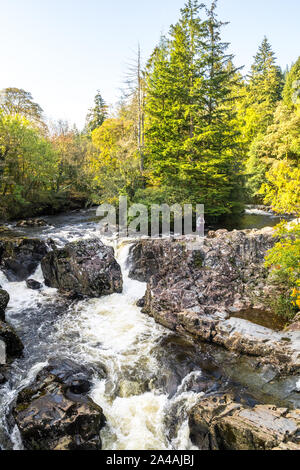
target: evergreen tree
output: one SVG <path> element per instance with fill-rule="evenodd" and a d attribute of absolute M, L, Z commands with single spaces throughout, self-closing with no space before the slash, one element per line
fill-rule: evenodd
<path fill-rule="evenodd" d="M 245 117 L 245 126 L 244 130 L 249 146 L 259 133 L 263 133 L 272 122 L 275 109 L 282 96 L 283 84 L 283 75 L 280 68 L 276 64 L 276 58 L 271 46 L 266 37 L 263 40 L 255 57 L 248 80 L 247 91 L 242 112 Z"/>
<path fill-rule="evenodd" d="M 172 202 L 204 202 L 210 214 L 218 215 L 230 212 L 233 207 L 233 194 L 237 187 L 235 183 L 240 173 L 240 165 L 237 144 L 237 130 L 232 89 L 236 80 L 236 70 L 233 66 L 228 67 L 234 57 L 226 52 L 229 45 L 221 41 L 221 30 L 223 23 L 216 18 L 216 4 L 214 0 L 209 11 L 195 0 L 190 0 L 181 11 L 181 17 L 177 24 L 171 27 L 169 41 L 164 40 L 153 56 L 147 82 L 146 133 L 147 165 L 151 172 L 152 182 L 159 186 L 164 185 Z M 200 11 L 207 13 L 207 18 L 199 19 Z"/>
<path fill-rule="evenodd" d="M 94 100 L 94 107 L 90 109 L 86 119 L 86 127 L 89 132 L 91 132 L 102 125 L 107 118 L 108 117 L 107 106 L 104 100 L 101 95 L 100 91 L 98 90 Z"/>
<path fill-rule="evenodd" d="M 272 125 L 276 108 L 282 96 L 283 84 L 283 75 L 280 69 L 276 64 L 276 58 L 271 46 L 265 36 L 254 59 L 254 61 L 248 81 L 245 97 L 241 110 L 240 120 L 244 116 L 243 136 L 248 150 L 248 158 L 246 164 L 246 173 L 248 176 L 247 188 L 249 200 L 257 197 L 267 169 L 266 164 L 266 160 L 261 160 L 259 151 L 261 138 L 266 132 L 268 127 Z M 256 202 L 261 202 L 259 198 Z"/>
<path fill-rule="evenodd" d="M 300 56 L 293 66 L 292 66 L 291 70 L 287 73 L 283 93 L 283 97 L 284 103 L 287 107 L 291 108 L 295 108 L 296 106 L 300 104 Z"/>

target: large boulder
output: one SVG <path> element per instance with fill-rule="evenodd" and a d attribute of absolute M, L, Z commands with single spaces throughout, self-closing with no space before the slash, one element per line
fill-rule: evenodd
<path fill-rule="evenodd" d="M 55 249 L 47 254 L 42 261 L 42 269 L 44 276 L 46 285 L 50 287 L 57 288 L 63 291 L 91 297 L 100 297 L 104 295 L 109 295 L 113 293 L 121 293 L 123 286 L 121 269 L 114 256 L 114 252 L 113 248 L 105 246 L 99 239 L 92 240 L 83 240 L 67 244 L 63 249 Z"/>
<path fill-rule="evenodd" d="M 215 343 L 235 352 L 261 357 L 267 364 L 269 360 L 282 370 L 300 370 L 300 333 L 296 331 L 287 333 L 278 333 L 273 330 L 251 322 L 244 318 L 234 318 L 249 308 L 256 311 L 267 309 L 263 303 L 270 291 L 267 284 L 268 272 L 263 265 L 266 252 L 275 244 L 274 231 L 270 228 L 261 230 L 229 231 L 223 230 L 211 233 L 197 249 L 191 250 L 189 244 L 184 240 L 144 240 L 136 243 L 131 250 L 131 259 L 130 278 L 148 282 L 145 298 L 140 303 L 143 307 L 143 312 L 151 316 L 160 324 L 183 335 L 191 335 L 197 339 Z"/>
<path fill-rule="evenodd" d="M 190 411 L 189 423 L 192 442 L 202 450 L 300 450 L 300 410 L 290 410 L 269 405 L 258 405 L 250 409 L 235 401 L 231 395 L 210 396 L 202 400 Z"/>
<path fill-rule="evenodd" d="M 93 376 L 95 372 L 93 369 L 76 364 L 70 360 L 51 360 L 49 365 L 40 372 L 32 385 L 19 393 L 16 404 L 13 410 L 13 415 L 20 431 L 23 444 L 26 450 L 102 450 L 100 432 L 105 424 L 105 419 L 102 409 L 89 398 L 88 393 L 91 388 Z"/>
<path fill-rule="evenodd" d="M 10 299 L 8 292 L 7 292 L 0 287 L 0 320 L 3 321 L 5 320 L 5 311 Z"/>
<path fill-rule="evenodd" d="M 21 357 L 23 352 L 24 347 L 20 339 L 15 331 L 11 326 L 4 322 L 0 321 L 0 340 L 4 342 L 6 349 L 6 354 L 9 359 L 13 359 Z"/>
<path fill-rule="evenodd" d="M 0 267 L 6 275 L 9 281 L 24 281 L 35 272 L 39 264 L 48 251 L 47 246 L 44 241 L 38 239 L 20 238 L 4 238 L 0 240 Z"/>

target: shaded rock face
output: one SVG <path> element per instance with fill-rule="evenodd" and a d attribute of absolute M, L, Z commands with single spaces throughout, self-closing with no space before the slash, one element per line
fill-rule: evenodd
<path fill-rule="evenodd" d="M 0 340 L 1 340 L 5 343 L 6 347 L 6 353 L 9 359 L 13 359 L 21 357 L 23 352 L 24 347 L 20 339 L 17 335 L 14 329 L 6 323 L 0 321 Z"/>
<path fill-rule="evenodd" d="M 42 262 L 42 268 L 45 280 L 46 286 L 57 288 L 63 291 L 91 297 L 99 297 L 122 292 L 123 285 L 121 269 L 114 257 L 114 252 L 112 248 L 106 246 L 100 241 L 96 239 L 94 240 L 85 240 L 68 244 L 62 249 L 55 249 L 51 252 L 49 252 Z"/>
<path fill-rule="evenodd" d="M 264 267 L 265 254 L 274 244 L 273 230 L 268 228 L 260 231 L 252 230 L 229 232 L 222 230 L 213 233 L 210 238 L 206 238 L 202 247 L 196 251 L 188 250 L 184 241 L 166 240 L 147 240 L 136 243 L 131 250 L 131 264 L 130 276 L 135 279 L 148 282 L 144 303 L 143 312 L 153 316 L 157 322 L 179 333 L 192 335 L 198 339 L 218 344 L 230 350 L 255 356 L 262 356 L 267 363 L 270 359 L 280 367 L 290 370 L 300 368 L 300 333 L 277 334 L 271 330 L 238 318 L 230 318 L 230 312 L 237 312 L 251 307 L 261 309 L 263 300 L 268 294 L 266 283 L 268 273 Z"/>
<path fill-rule="evenodd" d="M 0 267 L 6 275 L 9 281 L 24 281 L 35 272 L 39 264 L 48 251 L 46 244 L 41 240 L 37 239 L 15 238 L 10 239 L 0 239 Z"/>
<path fill-rule="evenodd" d="M 5 319 L 5 311 L 10 299 L 9 295 L 6 291 L 1 289 L 1 285 L 0 287 L 0 320 L 4 321 Z"/>
<path fill-rule="evenodd" d="M 77 365 L 72 360 L 51 360 L 49 365 L 39 373 L 34 383 L 29 387 L 20 392 L 13 413 L 15 420 L 19 428 L 25 450 L 101 450 L 101 443 L 100 432 L 105 423 L 105 419 L 102 409 L 91 400 L 88 396 L 94 371 L 86 367 Z"/>
<path fill-rule="evenodd" d="M 211 397 L 204 399 L 190 411 L 189 423 L 192 442 L 198 446 L 201 450 L 300 450 L 300 410 L 294 410 L 290 411 L 284 408 L 278 408 L 268 405 L 258 405 L 253 408 L 247 408 L 239 403 L 235 402 L 230 395 L 224 395 Z"/>

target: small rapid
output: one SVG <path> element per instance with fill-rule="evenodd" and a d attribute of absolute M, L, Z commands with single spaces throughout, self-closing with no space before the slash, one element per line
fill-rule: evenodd
<path fill-rule="evenodd" d="M 221 367 L 224 353 L 213 349 L 208 351 L 202 346 L 197 346 L 187 339 L 180 338 L 142 313 L 136 302 L 145 295 L 146 284 L 129 279 L 129 255 L 131 242 L 127 240 L 105 240 L 100 237 L 104 243 L 113 246 L 116 258 L 121 267 L 123 276 L 123 294 L 115 294 L 97 299 L 73 300 L 67 299 L 56 290 L 45 286 L 41 266 L 31 277 L 43 285 L 40 291 L 29 290 L 25 282 L 9 282 L 0 269 L 0 284 L 10 295 L 10 302 L 6 312 L 6 320 L 15 328 L 25 347 L 23 357 L 14 361 L 8 369 L 8 381 L 0 389 L 0 449 L 23 449 L 20 434 L 11 416 L 11 410 L 18 393 L 30 384 L 51 358 L 71 359 L 81 365 L 91 366 L 96 371 L 90 395 L 94 402 L 101 406 L 107 419 L 107 423 L 101 434 L 104 450 L 190 450 L 195 449 L 191 441 L 188 420 L 189 410 L 205 396 L 230 389 L 234 386 Z M 99 236 L 94 211 L 84 211 L 77 213 L 46 218 L 48 227 L 19 229 L 20 236 L 36 237 L 46 240 L 50 238 L 60 247 L 69 242 L 84 239 L 91 239 Z M 258 222 L 258 216 L 270 220 L 270 216 L 245 214 L 245 218 L 255 218 L 254 227 Z M 242 391 L 239 383 L 236 391 Z M 269 224 L 261 220 L 265 227 Z"/>
<path fill-rule="evenodd" d="M 95 375 L 91 398 L 102 407 L 108 423 L 101 433 L 103 448 L 108 450 L 181 449 L 192 449 L 188 426 L 188 411 L 204 394 L 189 390 L 202 374 L 200 367 L 195 371 L 192 363 L 185 366 L 176 366 L 176 357 L 171 361 L 179 372 L 172 373 L 169 353 L 162 343 L 172 338 L 172 333 L 141 312 L 136 303 L 145 294 L 146 284 L 128 278 L 128 260 L 130 245 L 129 241 L 119 242 L 106 242 L 114 245 L 116 258 L 122 268 L 124 288 L 122 294 L 115 294 L 98 299 L 91 299 L 64 304 L 57 290 L 48 288 L 44 284 L 41 292 L 28 289 L 25 282 L 9 282 L 0 270 L 0 285 L 9 292 L 11 300 L 5 318 L 16 330 L 25 345 L 24 357 L 14 361 L 10 369 L 8 382 L 0 390 L 0 447 L 4 449 L 22 449 L 22 442 L 17 428 L 11 420 L 9 411 L 20 390 L 29 385 L 42 368 L 46 366 L 50 358 L 69 358 L 81 364 L 87 364 L 106 371 L 106 378 Z M 95 237 L 94 228 L 73 234 L 72 239 Z M 54 241 L 64 243 L 68 237 L 68 231 L 50 234 Z M 44 283 L 40 266 L 31 278 Z M 167 387 L 171 379 L 172 391 Z M 186 359 L 180 358 L 184 365 Z"/>

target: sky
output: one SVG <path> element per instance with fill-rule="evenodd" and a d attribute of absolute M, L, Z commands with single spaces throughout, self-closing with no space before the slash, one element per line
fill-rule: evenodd
<path fill-rule="evenodd" d="M 0 30 L 0 89 L 8 87 L 19 87 L 31 92 L 35 101 L 41 105 L 47 117 L 53 120 L 63 119 L 76 124 L 79 128 L 83 127 L 88 109 L 92 106 L 94 97 L 98 88 L 108 104 L 112 105 L 118 101 L 125 78 L 128 65 L 135 55 L 139 42 L 144 59 L 148 58 L 163 32 L 167 33 L 171 24 L 176 22 L 186 0 L 0 0 L 1 23 Z M 265 34 L 271 42 L 280 66 L 284 68 L 297 60 L 300 53 L 300 0 L 219 0 L 219 15 L 221 20 L 231 22 L 223 31 L 223 38 L 231 43 L 230 50 L 236 55 L 235 63 L 239 66 L 245 65 L 244 74 L 248 71 L 258 47 Z"/>

